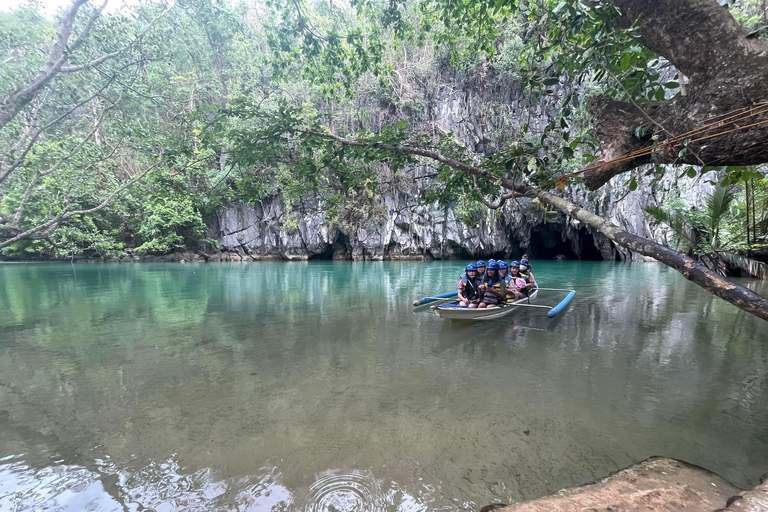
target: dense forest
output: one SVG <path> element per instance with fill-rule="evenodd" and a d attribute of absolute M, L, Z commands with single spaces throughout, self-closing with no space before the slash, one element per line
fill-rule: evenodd
<path fill-rule="evenodd" d="M 768 73 L 768 10 L 764 1 L 666 0 L 651 7 L 626 0 L 583 2 L 541 0 L 458 2 L 447 1 L 259 2 L 180 0 L 174 3 L 136 2 L 117 8 L 79 0 L 55 13 L 30 5 L 0 12 L 0 249 L 3 258 L 71 258 L 82 253 L 103 258 L 133 252 L 197 251 L 206 257 L 220 248 L 209 230 L 212 213 L 234 202 L 254 206 L 273 196 L 282 201 L 281 231 L 292 232 L 302 211 L 312 205 L 332 224 L 362 226 L 383 214 L 382 194 L 393 189 L 412 190 L 417 183 L 419 203 L 449 205 L 467 226 L 483 217 L 510 213 L 509 204 L 524 201 L 541 211 L 541 223 L 563 215 L 579 221 L 624 250 L 656 258 L 739 307 L 768 318 L 768 301 L 721 278 L 737 269 L 757 277 L 768 277 L 768 178 L 763 164 L 768 161 Z M 611 182 L 616 198 L 663 180 L 671 174 L 711 186 L 697 204 L 675 189 L 665 202 L 644 209 L 649 220 L 669 233 L 666 245 L 642 238 L 609 222 L 573 201 Z M 435 121 L 434 96 L 445 78 L 488 92 L 468 124 L 473 130 L 459 134 Z"/>

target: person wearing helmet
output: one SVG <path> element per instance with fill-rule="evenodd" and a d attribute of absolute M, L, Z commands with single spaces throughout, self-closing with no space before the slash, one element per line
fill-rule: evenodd
<path fill-rule="evenodd" d="M 531 271 L 531 266 L 529 261 L 524 257 L 520 262 L 520 272 L 527 280 L 531 287 L 535 286 L 535 280 Z"/>
<path fill-rule="evenodd" d="M 473 264 L 468 264 L 465 269 L 465 274 L 463 274 L 458 284 L 458 293 L 460 305 L 472 308 L 477 308 L 480 302 L 479 281 L 477 277 L 477 267 Z"/>
<path fill-rule="evenodd" d="M 502 298 L 501 302 L 506 303 L 511 302 L 514 298 L 513 288 L 510 288 L 510 280 L 508 274 L 509 265 L 503 261 L 498 261 L 497 263 L 499 267 L 499 273 L 501 284 Z"/>
<path fill-rule="evenodd" d="M 499 268 L 497 263 L 495 261 L 489 264 L 486 270 L 486 274 L 483 278 L 480 290 L 482 300 L 478 306 L 479 308 L 494 307 L 498 305 L 502 299 L 501 282 L 498 272 Z"/>
<path fill-rule="evenodd" d="M 484 261 L 480 260 L 475 264 L 477 268 L 477 275 L 478 279 L 482 280 L 485 274 L 486 270 L 486 265 Z"/>
<path fill-rule="evenodd" d="M 512 301 L 521 299 L 526 295 L 525 291 L 528 285 L 528 284 L 524 277 L 520 274 L 519 269 L 520 265 L 518 261 L 513 261 L 509 267 L 507 297 Z"/>

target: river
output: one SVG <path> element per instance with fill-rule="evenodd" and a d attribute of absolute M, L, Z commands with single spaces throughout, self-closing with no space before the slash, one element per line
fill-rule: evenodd
<path fill-rule="evenodd" d="M 452 290 L 463 266 L 462 262 L 326 262 L 227 264 L 0 264 L 0 510 L 132 510 L 367 511 L 474 510 L 493 501 L 515 502 L 591 481 L 652 455 L 673 457 L 706 467 L 742 487 L 753 486 L 768 465 L 768 325 L 701 290 L 661 264 L 533 262 L 540 286 L 577 289 L 576 299 L 561 316 L 550 321 L 545 311 L 530 308 L 498 321 L 454 325 L 410 304 L 415 297 Z M 555 304 L 563 295 L 542 291 L 538 303 Z M 747 282 L 765 295 L 766 284 Z"/>

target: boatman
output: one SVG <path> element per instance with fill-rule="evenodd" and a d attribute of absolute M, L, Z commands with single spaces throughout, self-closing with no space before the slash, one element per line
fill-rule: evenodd
<path fill-rule="evenodd" d="M 468 264 L 465 269 L 465 273 L 460 280 L 458 284 L 458 293 L 460 305 L 472 308 L 477 308 L 480 302 L 479 286 L 480 284 L 477 275 L 477 267 L 473 264 Z"/>

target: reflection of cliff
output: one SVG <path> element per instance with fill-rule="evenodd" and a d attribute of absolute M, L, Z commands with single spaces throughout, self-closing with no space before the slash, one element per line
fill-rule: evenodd
<path fill-rule="evenodd" d="M 323 198 L 313 197 L 287 211 L 278 192 L 252 207 L 237 202 L 215 212 L 209 220 L 210 236 L 218 240 L 224 253 L 214 257 L 234 261 L 266 258 L 308 258 L 373 260 L 377 259 L 483 257 L 517 257 L 525 251 L 540 260 L 562 255 L 569 259 L 628 259 L 632 256 L 616 249 L 610 241 L 562 215 L 553 224 L 544 224 L 543 211 L 533 207 L 529 199 L 508 202 L 501 212 L 483 212 L 471 217 L 471 226 L 463 222 L 457 206 L 442 208 L 436 205 L 422 205 L 418 200 L 435 170 L 427 168 L 408 169 L 402 176 L 383 179 L 378 208 L 380 216 L 348 224 L 326 221 Z M 394 105 L 384 109 L 377 99 L 357 98 L 357 107 L 377 112 L 387 120 L 410 118 L 411 125 L 427 132 L 451 132 L 476 152 L 488 152 L 511 143 L 527 118 L 529 105 L 518 84 L 490 76 L 472 82 L 460 73 L 441 74 L 436 71 L 430 79 L 436 86 L 424 91 L 418 83 L 409 84 L 409 89 L 423 107 L 419 112 L 401 110 Z M 620 176 L 597 192 L 590 193 L 578 186 L 567 188 L 566 194 L 597 213 L 612 220 L 632 233 L 665 241 L 666 231 L 647 224 L 642 208 L 651 204 L 660 204 L 669 198 L 670 189 L 679 189 L 686 199 L 696 203 L 710 189 L 707 183 L 676 177 L 680 170 L 671 170 L 666 177 L 654 185 L 645 177 L 639 177 L 640 188 L 630 193 Z M 545 106 L 532 106 L 531 131 L 541 134 L 548 119 Z M 287 233 L 282 227 L 287 219 L 295 221 L 299 228 Z"/>
<path fill-rule="evenodd" d="M 11 425 L 41 439 L 32 449 L 20 446 L 0 423 L 0 455 L 25 453 L 15 481 L 29 484 L 38 474 L 60 472 L 62 485 L 37 489 L 54 493 L 77 472 L 93 493 L 103 495 L 97 478 L 109 476 L 122 501 L 160 508 L 166 503 L 200 509 L 264 507 L 283 502 L 298 505 L 341 482 L 386 498 L 387 510 L 454 510 L 492 502 L 528 499 L 593 480 L 656 453 L 676 457 L 705 466 L 745 488 L 768 462 L 768 435 L 766 431 L 768 348 L 760 322 L 709 296 L 664 267 L 587 263 L 539 263 L 538 280 L 579 289 L 577 299 L 556 325 L 535 312 L 522 312 L 507 321 L 455 326 L 438 320 L 432 313 L 412 311 L 413 290 L 442 291 L 458 277 L 457 264 L 300 262 L 251 265 L 127 266 L 94 265 L 0 266 L 0 311 L 12 312 L 0 316 L 0 402 Z M 67 453 L 61 462 L 32 454 L 45 449 Z M 10 396 L 8 389 L 25 390 L 21 397 Z"/>

